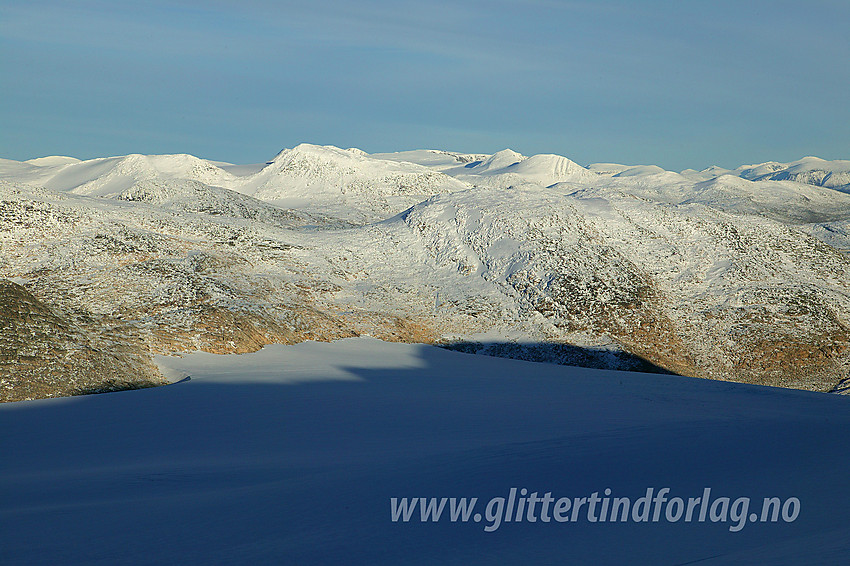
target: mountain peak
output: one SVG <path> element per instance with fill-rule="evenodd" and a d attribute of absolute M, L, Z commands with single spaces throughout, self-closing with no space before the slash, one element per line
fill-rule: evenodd
<path fill-rule="evenodd" d="M 504 149 L 492 155 L 474 168 L 478 171 L 491 171 L 508 167 L 524 160 L 525 156 L 510 149 Z"/>

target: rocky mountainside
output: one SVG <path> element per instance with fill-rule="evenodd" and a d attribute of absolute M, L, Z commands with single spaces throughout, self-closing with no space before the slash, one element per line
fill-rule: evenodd
<path fill-rule="evenodd" d="M 102 392 L 162 384 L 163 380 L 156 367 L 145 353 L 145 349 L 135 330 L 117 321 L 92 317 L 85 313 L 71 314 L 65 313 L 44 303 L 22 286 L 7 280 L 0 281 L 0 399 L 4 401 L 17 399 Z"/>
<path fill-rule="evenodd" d="M 850 194 L 825 185 L 785 180 L 750 180 L 726 171 L 673 173 L 656 168 L 602 164 L 585 168 L 560 155 L 524 156 L 508 150 L 490 156 L 427 150 L 378 155 L 306 144 L 283 152 L 262 168 L 232 174 L 237 168 L 188 156 L 131 156 L 85 161 L 58 158 L 0 163 L 0 300 L 5 334 L 0 352 L 3 400 L 9 400 L 155 384 L 162 380 L 150 362 L 152 354 L 192 351 L 248 352 L 267 344 L 368 335 L 388 340 L 435 343 L 466 351 L 587 366 L 636 369 L 827 391 L 849 376 L 850 350 Z"/>

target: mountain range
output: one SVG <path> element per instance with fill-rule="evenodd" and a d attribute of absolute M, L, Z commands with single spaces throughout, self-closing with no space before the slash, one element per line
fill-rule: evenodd
<path fill-rule="evenodd" d="M 371 155 L 360 150 L 302 144 L 257 165 L 233 165 L 185 155 L 131 155 L 81 161 L 67 156 L 0 162 L 0 303 L 3 331 L 0 347 L 0 397 L 11 400 L 144 386 L 163 382 L 152 356 L 198 350 L 219 353 L 251 352 L 267 344 L 370 336 L 392 341 L 431 343 L 465 351 L 582 366 L 651 371 L 823 391 L 844 389 L 850 361 L 850 162 L 804 158 L 799 161 L 673 172 L 657 167 L 605 163 L 582 166 L 561 155 L 524 156 L 508 149 L 492 155 L 423 150 Z"/>

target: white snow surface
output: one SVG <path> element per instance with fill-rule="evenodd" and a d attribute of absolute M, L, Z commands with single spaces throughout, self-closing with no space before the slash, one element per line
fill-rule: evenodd
<path fill-rule="evenodd" d="M 848 455 L 844 447 L 850 412 L 846 397 L 661 375 L 586 369 L 468 355 L 422 345 L 392 344 L 359 337 L 331 343 L 306 342 L 292 346 L 269 346 L 254 354 L 219 356 L 201 353 L 157 359 L 162 368 L 175 378 L 189 374 L 190 380 L 155 389 L 0 405 L 4 457 L 0 474 L 0 563 L 7 564 L 117 565 L 181 563 L 206 564 L 649 564 L 844 564 L 850 555 Z M 802 510 L 794 522 L 746 524 L 740 532 L 729 532 L 730 522 L 696 522 L 602 523 L 512 522 L 488 534 L 484 522 L 394 523 L 390 520 L 390 497 L 479 497 L 478 511 L 493 497 L 506 497 L 513 487 L 572 499 L 611 489 L 613 497 L 641 498 L 648 488 L 670 487 L 669 497 L 699 497 L 708 486 L 714 498 L 798 497 Z"/>

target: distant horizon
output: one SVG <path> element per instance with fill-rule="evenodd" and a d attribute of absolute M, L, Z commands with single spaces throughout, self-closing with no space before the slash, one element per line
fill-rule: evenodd
<path fill-rule="evenodd" d="M 537 154 L 519 151 L 511 147 L 506 147 L 492 152 L 476 151 L 463 151 L 438 147 L 426 147 L 370 152 L 358 146 L 351 146 L 347 147 L 331 144 L 323 144 L 308 142 L 301 142 L 290 146 L 281 148 L 271 153 L 269 157 L 250 161 L 238 161 L 208 157 L 184 151 L 170 152 L 143 153 L 137 151 L 82 157 L 66 154 L 53 154 L 17 159 L 1 155 L 0 158 L 21 162 L 25 162 L 56 157 L 77 159 L 81 161 L 110 158 L 123 157 L 129 155 L 179 155 L 184 154 L 215 163 L 225 163 L 233 165 L 254 165 L 268 162 L 281 151 L 294 148 L 302 143 L 311 145 L 335 147 L 341 149 L 360 149 L 370 155 L 379 154 L 400 153 L 412 151 L 444 151 L 460 154 L 484 154 L 491 155 L 503 150 L 511 150 L 528 157 Z M 850 161 L 850 155 L 844 157 L 830 158 L 810 154 L 787 160 L 771 159 L 764 161 L 751 161 L 741 162 L 731 166 L 713 164 L 698 168 L 694 167 L 684 167 L 680 169 L 670 169 L 655 163 L 629 163 L 607 160 L 584 162 L 577 161 L 570 156 L 549 151 L 544 151 L 539 154 L 553 154 L 565 157 L 585 167 L 596 164 L 613 164 L 631 166 L 659 166 L 669 171 L 680 172 L 686 170 L 702 171 L 712 167 L 719 167 L 732 170 L 749 165 L 758 165 L 769 162 L 786 163 L 791 163 L 810 158 L 815 158 L 827 161 Z"/>

